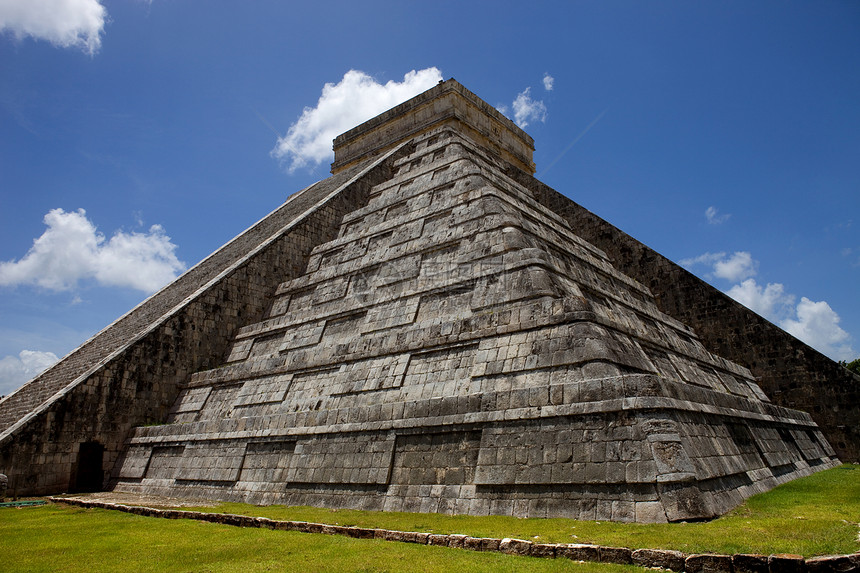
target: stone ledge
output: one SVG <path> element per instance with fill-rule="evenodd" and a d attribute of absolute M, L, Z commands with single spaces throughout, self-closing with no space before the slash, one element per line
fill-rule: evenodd
<path fill-rule="evenodd" d="M 634 549 L 584 544 L 545 544 L 510 538 L 479 538 L 457 534 L 433 534 L 422 532 L 409 532 L 334 525 L 297 521 L 287 521 L 241 515 L 152 508 L 73 498 L 49 497 L 48 501 L 83 507 L 121 511 L 142 516 L 172 519 L 190 519 L 240 527 L 255 527 L 297 532 L 342 535 L 359 539 L 376 539 L 480 551 L 493 551 L 513 555 L 547 558 L 565 558 L 577 561 L 628 564 L 653 569 L 667 570 L 682 573 L 860 573 L 860 554 L 820 556 L 806 559 L 799 555 L 787 554 L 762 555 L 746 554 L 727 555 L 711 554 L 696 554 L 686 555 L 678 551 L 654 549 Z"/>

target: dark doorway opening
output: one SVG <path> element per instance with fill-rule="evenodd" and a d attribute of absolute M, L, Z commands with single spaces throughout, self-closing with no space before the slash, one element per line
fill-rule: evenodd
<path fill-rule="evenodd" d="M 78 456 L 76 477 L 73 492 L 93 492 L 100 491 L 103 486 L 104 475 L 103 470 L 103 462 L 104 448 L 99 442 L 85 442 L 81 444 Z"/>

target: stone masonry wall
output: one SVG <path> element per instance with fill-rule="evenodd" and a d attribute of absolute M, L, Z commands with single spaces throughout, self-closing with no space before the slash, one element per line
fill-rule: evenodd
<path fill-rule="evenodd" d="M 128 453 L 116 467 L 114 491 L 242 501 L 399 511 L 488 514 L 652 522 L 710 518 L 736 506 L 743 498 L 836 463 L 808 414 L 771 405 L 746 369 L 707 352 L 690 329 L 659 311 L 648 289 L 611 267 L 602 251 L 583 241 L 569 224 L 495 169 L 496 159 L 460 133 L 442 127 L 415 139 L 413 152 L 394 162 L 394 176 L 371 189 L 368 204 L 344 216 L 337 238 L 314 248 L 303 275 L 281 283 L 263 320 L 237 330 L 226 365 L 192 375 L 163 425 L 137 428 L 128 441 Z"/>
<path fill-rule="evenodd" d="M 101 473 L 104 483 L 120 454 L 131 428 L 164 421 L 179 392 L 178 387 L 194 372 L 223 363 L 236 329 L 260 319 L 277 286 L 284 280 L 302 274 L 313 246 L 335 238 L 342 216 L 366 203 L 369 187 L 388 177 L 393 151 L 386 157 L 318 183 L 295 197 L 246 232 L 73 352 L 56 366 L 0 403 L 0 420 L 5 431 L 0 436 L 0 469 L 10 477 L 10 495 L 39 495 L 80 489 L 76 482 L 82 443 L 95 443 L 103 449 Z M 307 212 L 328 198 L 327 202 Z"/>
<path fill-rule="evenodd" d="M 509 169 L 507 174 L 530 189 L 538 200 L 566 219 L 580 236 L 606 252 L 616 268 L 636 279 L 651 290 L 661 311 L 692 327 L 708 350 L 749 368 L 766 394 L 778 405 L 809 412 L 843 461 L 860 461 L 860 378 L 661 255 L 543 183 L 518 170 Z"/>

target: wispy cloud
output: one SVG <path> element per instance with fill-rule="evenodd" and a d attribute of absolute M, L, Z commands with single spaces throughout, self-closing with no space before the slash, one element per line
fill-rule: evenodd
<path fill-rule="evenodd" d="M 554 79 L 549 73 L 545 73 L 543 80 L 543 86 L 546 91 L 552 91 L 554 86 Z"/>
<path fill-rule="evenodd" d="M 95 54 L 101 46 L 101 38 L 107 18 L 106 8 L 96 0 L 0 0 L 0 31 L 7 31 L 19 40 L 29 36 L 38 39 L 46 40 L 57 46 L 67 48 L 76 47 L 91 55 Z"/>
<path fill-rule="evenodd" d="M 56 291 L 74 289 L 81 280 L 92 279 L 104 286 L 129 287 L 149 293 L 153 292 L 172 280 L 186 267 L 175 255 L 176 247 L 160 225 L 152 225 L 147 233 L 118 231 L 108 240 L 87 217 L 83 209 L 68 213 L 61 209 L 53 209 L 43 218 L 48 230 L 35 240 L 30 250 L 19 260 L 0 262 L 0 286 L 33 285 Z"/>
<path fill-rule="evenodd" d="M 705 214 L 707 220 L 709 224 L 716 225 L 721 224 L 727 221 L 731 216 L 731 214 L 719 214 L 718 209 L 712 206 L 711 206 L 706 209 Z"/>
<path fill-rule="evenodd" d="M 703 265 L 712 267 L 712 271 L 706 274 L 709 279 L 718 278 L 734 282 L 742 280 L 757 274 L 757 261 L 753 260 L 750 252 L 740 251 L 728 256 L 725 252 L 713 253 L 706 253 L 697 257 L 680 261 L 681 265 L 687 268 Z"/>
<path fill-rule="evenodd" d="M 757 273 L 758 263 L 749 253 L 741 251 L 728 256 L 724 253 L 708 253 L 681 261 L 682 266 L 690 268 L 704 265 L 712 270 L 704 275 L 710 280 L 717 278 L 736 283 L 724 292 L 732 298 L 834 360 L 849 360 L 857 356 L 851 345 L 851 336 L 839 326 L 840 316 L 824 301 L 815 302 L 803 296 L 797 304 L 795 295 L 786 292 L 783 283 L 758 284 L 753 277 Z"/>
<path fill-rule="evenodd" d="M 543 101 L 532 99 L 530 93 L 530 87 L 527 87 L 523 92 L 519 93 L 512 104 L 514 115 L 514 122 L 521 128 L 525 128 L 529 121 L 536 121 L 545 122 L 547 114 L 547 110 Z"/>
<path fill-rule="evenodd" d="M 279 138 L 271 154 L 285 164 L 290 173 L 307 166 L 312 168 L 333 157 L 332 140 L 338 135 L 432 87 L 443 79 L 439 69 L 432 67 L 405 74 L 402 82 L 390 81 L 382 85 L 366 73 L 356 70 L 349 70 L 337 84 L 326 83 L 315 108 L 306 107 L 297 121 L 291 125 L 286 135 Z"/>
<path fill-rule="evenodd" d="M 58 357 L 54 353 L 28 350 L 22 350 L 18 356 L 7 356 L 0 359 L 0 396 L 8 394 L 58 361 Z"/>
<path fill-rule="evenodd" d="M 850 259 L 848 260 L 853 260 L 850 264 L 853 266 L 860 266 L 860 248 L 855 249 L 848 247 L 846 247 L 841 250 L 841 255 Z"/>
<path fill-rule="evenodd" d="M 599 114 L 574 138 L 550 163 L 540 172 L 539 177 L 542 177 L 570 151 L 601 119 L 608 112 L 609 108 L 606 108 Z"/>

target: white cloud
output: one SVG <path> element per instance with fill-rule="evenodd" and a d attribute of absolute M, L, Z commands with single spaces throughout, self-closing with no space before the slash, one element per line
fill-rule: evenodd
<path fill-rule="evenodd" d="M 107 17 L 107 10 L 96 0 L 0 0 L 0 31 L 10 31 L 18 40 L 28 36 L 38 39 L 46 40 L 57 46 L 66 48 L 76 47 L 91 55 L 96 53 L 101 45 L 101 38 Z"/>
<path fill-rule="evenodd" d="M 432 87 L 442 80 L 441 71 L 434 67 L 417 71 L 413 70 L 406 74 L 402 82 L 390 81 L 383 85 L 370 76 L 358 70 L 349 70 L 338 84 L 326 83 L 315 108 L 306 107 L 300 117 L 289 129 L 286 136 L 280 138 L 270 154 L 285 163 L 289 163 L 288 169 L 290 173 L 309 164 L 313 167 L 333 158 L 332 141 L 336 136 Z"/>
<path fill-rule="evenodd" d="M 709 224 L 717 225 L 723 223 L 728 220 L 731 216 L 731 214 L 724 214 L 720 215 L 717 208 L 710 206 L 706 210 L 705 215 Z"/>
<path fill-rule="evenodd" d="M 770 283 L 763 287 L 757 284 L 755 279 L 749 278 L 740 283 L 733 286 L 726 293 L 735 300 L 762 316 L 774 322 L 778 322 L 780 318 L 793 311 L 795 296 L 784 293 L 784 286 L 779 283 Z"/>
<path fill-rule="evenodd" d="M 725 252 L 705 254 L 679 262 L 686 268 L 702 265 L 710 266 L 713 271 L 705 275 L 709 280 L 720 278 L 733 282 L 742 281 L 725 291 L 727 295 L 780 327 L 802 341 L 835 360 L 849 360 L 857 356 L 851 345 L 851 336 L 838 325 L 840 318 L 825 301 L 814 302 L 804 296 L 795 306 L 796 296 L 785 292 L 784 286 L 779 283 L 769 283 L 764 286 L 760 285 L 752 277 L 757 273 L 758 261 L 754 260 L 749 252 L 739 251 L 728 257 Z"/>
<path fill-rule="evenodd" d="M 709 279 L 720 278 L 733 282 L 740 281 L 756 275 L 758 262 L 753 260 L 749 252 L 740 251 L 728 256 L 724 252 L 716 253 L 706 253 L 697 257 L 680 261 L 681 265 L 688 268 L 702 264 L 712 266 L 712 272 L 706 275 Z"/>
<path fill-rule="evenodd" d="M 851 336 L 839 326 L 840 318 L 825 301 L 814 302 L 804 296 L 795 306 L 795 296 L 786 293 L 782 284 L 769 282 L 764 288 L 751 278 L 731 287 L 726 294 L 763 317 L 778 325 L 785 331 L 834 360 L 851 360 L 858 354 L 851 348 Z"/>
<path fill-rule="evenodd" d="M 753 260 L 749 252 L 735 252 L 731 257 L 714 262 L 714 276 L 733 282 L 754 276 L 757 272 L 757 261 Z"/>
<path fill-rule="evenodd" d="M 18 261 L 0 262 L 0 286 L 31 284 L 56 291 L 73 289 L 80 280 L 93 279 L 103 286 L 129 287 L 149 293 L 153 292 L 172 280 L 185 269 L 185 265 L 177 259 L 174 252 L 176 248 L 161 226 L 153 225 L 147 233 L 117 231 L 108 241 L 87 218 L 83 209 L 68 213 L 61 209 L 53 209 L 43 219 L 48 228 L 34 243 L 26 255 Z"/>
<path fill-rule="evenodd" d="M 17 357 L 8 355 L 0 360 L 0 396 L 7 395 L 58 361 L 58 357 L 53 352 L 22 350 Z"/>
<path fill-rule="evenodd" d="M 551 91 L 553 90 L 554 82 L 554 78 L 547 73 L 546 72 L 543 78 L 543 84 L 546 91 Z"/>
<path fill-rule="evenodd" d="M 856 358 L 856 353 L 850 345 L 851 336 L 839 326 L 840 318 L 825 301 L 814 302 L 803 296 L 796 308 L 796 318 L 791 318 L 781 321 L 780 326 L 794 336 L 835 360 L 851 360 Z"/>
<path fill-rule="evenodd" d="M 538 100 L 533 100 L 530 95 L 530 88 L 528 87 L 517 96 L 513 103 L 514 119 L 515 123 L 521 128 L 525 128 L 529 121 L 536 121 L 545 122 L 547 111 L 546 107 L 542 101 Z"/>

